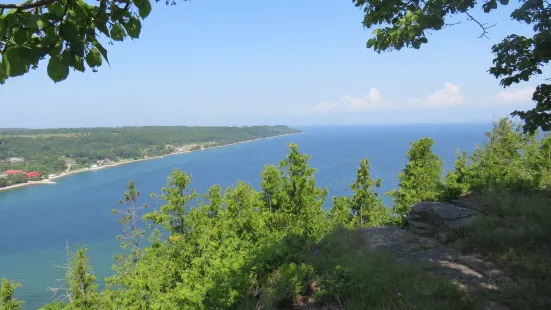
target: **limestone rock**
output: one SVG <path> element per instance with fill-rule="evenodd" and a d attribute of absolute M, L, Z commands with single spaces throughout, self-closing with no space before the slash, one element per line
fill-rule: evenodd
<path fill-rule="evenodd" d="M 421 202 L 413 206 L 407 215 L 407 219 L 411 231 L 416 234 L 421 236 L 436 237 L 443 233 L 469 226 L 476 217 L 480 214 L 478 211 L 460 206 L 456 204 L 443 202 Z"/>

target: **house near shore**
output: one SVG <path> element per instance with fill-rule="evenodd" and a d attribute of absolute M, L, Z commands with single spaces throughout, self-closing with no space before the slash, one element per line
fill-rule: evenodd
<path fill-rule="evenodd" d="M 14 157 L 10 158 L 7 161 L 12 164 L 17 163 L 19 163 L 24 162 L 24 158 Z"/>
<path fill-rule="evenodd" d="M 16 175 L 24 173 L 22 170 L 7 170 L 2 173 L 2 174 L 7 176 L 12 175 Z"/>
<path fill-rule="evenodd" d="M 30 172 L 24 172 L 24 174 L 28 181 L 29 180 L 30 180 L 35 177 L 39 177 L 41 176 L 40 172 L 34 171 Z"/>

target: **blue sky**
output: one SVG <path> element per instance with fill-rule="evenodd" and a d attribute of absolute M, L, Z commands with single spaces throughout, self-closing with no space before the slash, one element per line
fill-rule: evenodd
<path fill-rule="evenodd" d="M 66 81 L 55 84 L 46 76 L 46 60 L 39 69 L 21 77 L 11 79 L 0 87 L 1 127 L 69 127 L 143 125 L 232 125 L 251 124 L 332 125 L 345 124 L 487 122 L 507 115 L 511 110 L 531 108 L 531 90 L 539 80 L 506 89 L 500 87 L 498 81 L 487 73 L 492 61 L 491 46 L 510 33 L 526 33 L 526 29 L 508 19 L 512 8 L 503 7 L 491 15 L 475 12 L 474 16 L 490 24 L 498 23 L 489 33 L 490 39 L 479 39 L 479 27 L 462 16 L 457 19 L 461 24 L 430 35 L 428 44 L 419 50 L 407 49 L 397 52 L 378 54 L 364 47 L 372 32 L 362 28 L 363 13 L 349 1 L 229 1 L 196 0 L 167 7 L 163 2 L 153 5 L 153 11 L 144 23 L 140 39 L 108 46 L 111 67 L 104 66 L 97 72 L 72 72 Z"/>

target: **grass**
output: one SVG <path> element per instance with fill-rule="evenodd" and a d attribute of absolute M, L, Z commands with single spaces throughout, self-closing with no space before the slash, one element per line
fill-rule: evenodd
<path fill-rule="evenodd" d="M 551 201 L 547 192 L 527 195 L 500 193 L 486 195 L 480 198 L 484 209 L 484 214 L 468 229 L 467 234 L 460 242 L 463 251 L 482 253 L 503 268 L 505 273 L 511 279 L 499 287 L 502 295 L 502 301 L 512 309 L 551 309 Z"/>
<path fill-rule="evenodd" d="M 316 281 L 321 285 L 314 297 L 321 306 L 331 305 L 331 309 L 363 310 L 372 309 L 476 309 L 473 304 L 459 288 L 447 280 L 435 276 L 431 273 L 423 269 L 398 262 L 389 254 L 373 251 L 364 246 L 365 242 L 358 232 L 342 229 L 332 233 L 322 241 L 322 247 L 316 255 L 312 254 L 305 261 L 314 267 L 317 275 Z"/>

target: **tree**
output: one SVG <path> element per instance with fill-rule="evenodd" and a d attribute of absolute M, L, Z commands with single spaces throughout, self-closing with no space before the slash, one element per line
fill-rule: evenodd
<path fill-rule="evenodd" d="M 22 285 L 18 283 L 10 281 L 6 278 L 2 278 L 0 289 L 0 310 L 20 310 L 23 302 L 20 301 L 15 298 L 14 295 L 16 289 Z"/>
<path fill-rule="evenodd" d="M 363 22 L 365 28 L 374 28 L 373 37 L 367 41 L 367 48 L 372 48 L 377 52 L 399 50 L 404 47 L 411 47 L 418 49 L 424 44 L 428 43 L 428 33 L 439 30 L 458 23 L 448 23 L 449 18 L 458 15 L 464 15 L 469 20 L 480 26 L 482 32 L 480 37 L 484 37 L 491 26 L 484 24 L 475 18 L 471 13 L 481 8 L 484 13 L 490 13 L 498 7 L 498 2 L 502 5 L 508 5 L 510 0 L 484 0 L 480 2 L 475 0 L 455 1 L 432 0 L 422 1 L 409 1 L 399 0 L 390 2 L 377 0 L 352 0 L 356 6 L 363 8 L 365 15 Z M 491 48 L 494 55 L 493 66 L 489 69 L 490 74 L 500 79 L 500 86 L 507 87 L 525 81 L 542 74 L 542 69 L 551 59 L 551 44 L 549 40 L 551 33 L 551 27 L 549 23 L 551 16 L 551 2 L 542 0 L 520 0 L 518 6 L 511 14 L 510 19 L 533 26 L 534 32 L 532 36 L 527 36 L 511 34 Z M 513 111 L 512 116 L 518 116 L 525 121 L 524 130 L 532 131 L 540 127 L 545 130 L 551 129 L 551 85 L 543 83 L 536 88 L 532 98 L 537 105 L 532 109 L 527 111 Z"/>
<path fill-rule="evenodd" d="M 432 152 L 433 140 L 429 138 L 423 138 L 413 143 L 410 149 L 407 153 L 408 162 L 398 177 L 399 181 L 399 188 L 391 191 L 386 194 L 393 198 L 395 213 L 404 217 L 413 204 L 423 201 L 433 201 L 440 198 L 441 192 L 440 178 L 443 164 L 439 157 Z"/>
<path fill-rule="evenodd" d="M 353 216 L 351 212 L 350 201 L 351 199 L 348 197 L 341 197 L 333 196 L 332 199 L 332 206 L 329 212 L 329 216 L 333 225 L 346 227 L 347 228 L 351 228 L 353 225 Z"/>
<path fill-rule="evenodd" d="M 150 0 L 100 0 L 97 5 L 92 5 L 82 0 L 28 0 L 18 4 L 0 4 L 0 53 L 2 57 L 0 64 L 0 84 L 4 83 L 8 78 L 22 75 L 37 67 L 41 61 L 48 57 L 47 73 L 54 82 L 59 82 L 64 80 L 68 77 L 70 68 L 83 72 L 87 67 L 95 71 L 103 64 L 103 59 L 108 63 L 107 51 L 100 41 L 107 41 L 110 45 L 114 41 L 122 41 L 126 38 L 138 39 L 141 31 L 141 21 L 149 15 L 152 9 Z M 166 0 L 166 4 L 175 4 L 175 0 Z"/>
<path fill-rule="evenodd" d="M 66 276 L 69 287 L 70 301 L 65 309 L 70 310 L 86 310 L 99 309 L 99 297 L 96 291 L 97 287 L 94 283 L 96 279 L 92 272 L 92 270 L 86 255 L 87 247 L 78 249 L 71 261 Z"/>
<path fill-rule="evenodd" d="M 374 219 L 380 216 L 376 214 L 384 211 L 384 207 L 379 195 L 373 187 L 380 188 L 383 179 L 372 180 L 370 174 L 370 168 L 368 159 L 367 158 L 361 161 L 360 166 L 357 171 L 357 179 L 349 186 L 354 193 L 351 199 L 351 208 L 354 213 L 358 226 L 362 228 Z"/>
<path fill-rule="evenodd" d="M 186 213 L 191 204 L 198 196 L 197 192 L 193 190 L 187 193 L 189 185 L 191 181 L 191 176 L 186 175 L 185 172 L 174 169 L 167 179 L 167 185 L 162 189 L 163 193 L 160 197 L 168 203 L 161 207 L 160 211 L 155 210 L 154 212 L 144 215 L 144 219 L 151 220 L 156 224 L 160 224 L 171 233 L 184 234 L 187 229 L 185 221 Z"/>
<path fill-rule="evenodd" d="M 137 200 L 140 194 L 140 193 L 136 188 L 135 183 L 132 179 L 127 186 L 127 190 L 124 194 L 124 198 L 119 201 L 120 204 L 126 204 L 129 208 L 125 211 L 113 209 L 112 214 L 121 215 L 120 221 L 119 223 L 124 226 L 123 230 L 124 234 L 116 237 L 121 241 L 121 247 L 130 251 L 126 254 L 119 254 L 115 255 L 115 260 L 117 261 L 118 265 L 113 268 L 119 273 L 109 280 L 115 282 L 122 277 L 125 273 L 133 271 L 137 263 L 144 253 L 140 248 L 140 242 L 143 238 L 146 232 L 140 224 L 142 222 L 142 218 L 140 215 L 140 211 L 147 208 L 146 204 L 139 206 L 137 204 Z"/>

